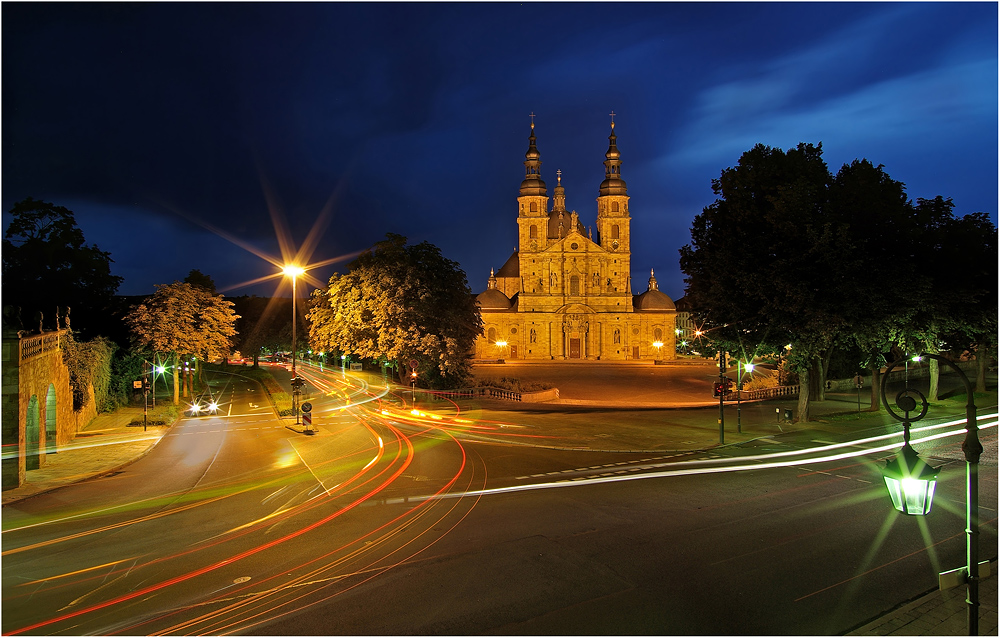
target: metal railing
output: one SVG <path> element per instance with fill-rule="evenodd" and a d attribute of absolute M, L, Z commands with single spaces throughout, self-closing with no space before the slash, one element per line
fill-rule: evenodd
<path fill-rule="evenodd" d="M 60 330 L 22 338 L 19 341 L 20 350 L 19 359 L 21 363 L 44 354 L 60 349 L 62 331 Z"/>

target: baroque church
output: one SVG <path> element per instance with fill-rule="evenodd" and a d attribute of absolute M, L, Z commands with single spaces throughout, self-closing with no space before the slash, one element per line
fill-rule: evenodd
<path fill-rule="evenodd" d="M 626 184 L 621 175 L 621 161 L 612 117 L 609 147 L 605 155 L 605 179 L 601 182 L 597 199 L 596 231 L 586 228 L 575 211 L 567 211 L 565 190 L 558 170 L 551 210 L 546 185 L 541 176 L 541 161 L 532 120 L 524 164 L 526 173 L 518 194 L 518 248 L 497 272 L 491 270 L 487 290 L 477 296 L 485 330 L 475 344 L 476 360 L 517 359 L 542 360 L 675 360 L 675 305 L 659 288 L 651 270 L 646 292 L 632 295 L 630 247 L 631 221 Z"/>

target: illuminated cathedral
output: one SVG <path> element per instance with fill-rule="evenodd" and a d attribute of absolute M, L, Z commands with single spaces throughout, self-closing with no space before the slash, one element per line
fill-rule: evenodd
<path fill-rule="evenodd" d="M 546 184 L 541 177 L 541 161 L 532 120 L 524 164 L 525 172 L 517 200 L 518 247 L 498 271 L 490 273 L 487 290 L 477 296 L 485 329 L 475 345 L 476 360 L 514 359 L 547 360 L 671 360 L 675 358 L 675 305 L 658 287 L 651 269 L 647 291 L 633 296 L 630 272 L 631 219 L 626 184 L 621 175 L 621 160 L 612 118 L 608 149 L 605 155 L 605 178 L 599 186 L 595 230 L 586 229 L 575 210 L 568 212 L 559 170 L 550 209 Z"/>

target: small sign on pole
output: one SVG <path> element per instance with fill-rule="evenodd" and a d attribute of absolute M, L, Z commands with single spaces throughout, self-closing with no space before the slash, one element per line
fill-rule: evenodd
<path fill-rule="evenodd" d="M 305 426 L 311 426 L 312 422 L 311 412 L 304 412 L 302 415 L 302 421 Z"/>
<path fill-rule="evenodd" d="M 133 381 L 133 388 L 136 389 L 142 389 L 143 387 L 143 382 L 140 380 L 136 380 L 138 381 Z"/>
<path fill-rule="evenodd" d="M 306 402 L 301 405 L 301 410 L 302 412 L 307 414 L 311 412 L 312 408 L 312 407 L 311 403 L 307 402 Z"/>

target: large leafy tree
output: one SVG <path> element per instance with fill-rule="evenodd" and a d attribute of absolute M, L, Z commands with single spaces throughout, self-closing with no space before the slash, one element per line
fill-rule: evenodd
<path fill-rule="evenodd" d="M 482 331 L 482 321 L 465 274 L 455 262 L 443 257 L 439 249 L 428 242 L 407 246 L 405 237 L 388 233 L 386 240 L 378 243 L 351 263 L 347 274 L 336 274 L 330 279 L 329 286 L 313 293 L 308 314 L 310 342 L 314 349 L 352 353 L 367 358 L 397 362 L 397 369 L 405 370 L 405 361 L 417 359 L 422 381 L 432 387 L 446 387 L 464 383 L 470 375 L 469 354 L 477 337 Z"/>
<path fill-rule="evenodd" d="M 841 334 L 840 345 L 856 350 L 858 367 L 868 370 L 871 380 L 870 410 L 880 409 L 880 370 L 887 361 L 885 354 L 902 341 L 902 333 L 913 313 L 911 298 L 912 277 L 910 256 L 915 250 L 912 228 L 913 212 L 902 183 L 893 179 L 879 166 L 863 158 L 843 166 L 830 184 L 826 215 L 843 229 L 837 265 L 830 275 L 839 283 L 838 300 L 844 314 L 847 332 Z"/>
<path fill-rule="evenodd" d="M 740 352 L 749 348 L 759 352 L 780 352 L 788 344 L 788 363 L 799 375 L 802 386 L 798 406 L 799 420 L 808 420 L 810 373 L 823 355 L 832 345 L 845 320 L 835 297 L 829 293 L 842 229 L 823 215 L 831 176 L 822 157 L 822 147 L 804 143 L 786 152 L 760 144 L 742 155 L 737 166 L 725 169 L 712 184 L 717 199 L 695 218 L 691 228 L 692 243 L 681 248 L 680 269 L 686 274 L 687 296 L 712 327 L 711 336 L 721 349 Z"/>
<path fill-rule="evenodd" d="M 207 289 L 187 283 L 176 282 L 172 284 L 158 285 L 156 292 L 143 303 L 136 305 L 127 317 L 135 343 L 161 353 L 173 353 L 174 404 L 179 403 L 179 365 L 181 356 L 193 356 L 206 360 L 227 356 L 231 345 L 231 338 L 236 334 L 235 323 L 238 318 L 233 309 L 233 303 L 224 299 L 222 295 L 213 295 Z"/>
<path fill-rule="evenodd" d="M 915 247 L 910 280 L 916 282 L 910 291 L 914 302 L 913 316 L 907 327 L 906 334 L 911 349 L 937 353 L 942 350 L 975 352 L 982 368 L 996 345 L 997 314 L 997 229 L 983 212 L 956 218 L 952 199 L 939 196 L 933 199 L 918 199 L 915 209 Z M 936 399 L 938 392 L 938 363 L 934 359 L 930 363 L 931 383 L 927 398 Z M 984 390 L 984 369 L 977 377 L 977 385 Z"/>
<path fill-rule="evenodd" d="M 849 348 L 872 373 L 872 409 L 879 409 L 878 371 L 885 362 L 885 353 L 895 349 L 937 351 L 941 347 L 982 353 L 984 361 L 996 346 L 996 229 L 983 213 L 955 219 L 951 199 L 918 200 L 916 206 L 907 200 L 904 185 L 864 159 L 843 166 L 836 177 L 830 177 L 820 157 L 822 149 L 802 144 L 786 152 L 760 145 L 743 154 L 737 167 L 724 170 L 712 186 L 719 198 L 692 223 L 692 243 L 681 250 L 681 268 L 688 276 L 688 296 L 714 328 L 710 334 L 721 349 L 744 351 L 748 342 L 759 352 L 780 351 L 780 342 L 791 344 L 787 360 L 800 377 L 799 418 L 807 421 L 810 396 L 822 399 L 824 374 L 834 348 Z M 932 365 L 930 399 L 937 394 L 937 365 Z"/>
<path fill-rule="evenodd" d="M 105 317 L 108 308 L 122 281 L 122 277 L 111 275 L 111 253 L 102 251 L 95 245 L 87 245 L 82 230 L 77 226 L 73 212 L 66 208 L 30 198 L 15 203 L 11 210 L 13 218 L 5 234 L 2 246 L 2 272 L 4 304 L 18 309 L 23 327 L 37 327 L 36 315 L 41 312 L 47 327 L 55 327 L 56 307 L 71 308 L 72 328 L 85 334 L 91 332 Z"/>

